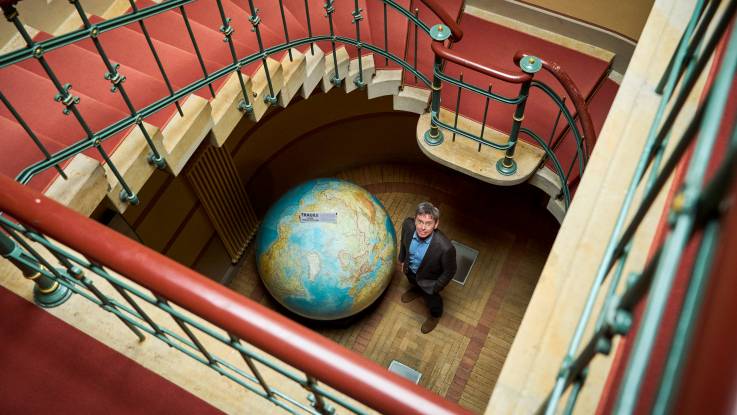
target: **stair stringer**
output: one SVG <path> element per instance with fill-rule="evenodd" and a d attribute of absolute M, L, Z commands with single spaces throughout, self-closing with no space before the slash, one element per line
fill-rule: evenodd
<path fill-rule="evenodd" d="M 547 205 L 547 209 L 556 219 L 560 223 L 562 223 L 566 210 L 564 201 L 557 196 L 561 194 L 562 188 L 560 177 L 545 165 L 537 170 L 533 176 L 529 179 L 528 183 L 546 193 L 550 198 Z"/>

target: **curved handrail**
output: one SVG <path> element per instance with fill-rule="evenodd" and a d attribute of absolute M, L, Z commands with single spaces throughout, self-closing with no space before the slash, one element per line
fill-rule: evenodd
<path fill-rule="evenodd" d="M 564 202 L 564 206 L 566 210 L 569 208 L 571 200 L 570 191 L 570 187 L 567 181 L 566 173 L 564 171 L 558 159 L 552 149 L 536 134 L 530 130 L 524 127 L 520 129 L 520 133 L 523 133 L 535 140 L 545 152 L 551 161 L 555 170 L 555 173 L 559 178 L 561 182 L 561 193 Z"/>
<path fill-rule="evenodd" d="M 483 74 L 504 81 L 512 83 L 523 83 L 531 80 L 532 76 L 523 72 L 520 72 L 516 74 L 508 73 L 498 68 L 482 65 L 473 61 L 456 50 L 452 50 L 446 47 L 440 42 L 437 41 L 432 43 L 432 49 L 436 56 L 459 65 Z"/>
<path fill-rule="evenodd" d="M 321 380 L 344 393 L 385 413 L 398 413 L 469 414 L 467 410 L 409 381 L 391 373 L 376 363 L 351 351 L 281 315 L 118 233 L 73 211 L 30 188 L 21 185 L 6 176 L 0 175 L 0 210 L 40 232 L 118 273 L 210 322 L 287 363 Z"/>
<path fill-rule="evenodd" d="M 442 22 L 451 30 L 451 39 L 456 42 L 461 40 L 463 36 L 463 31 L 454 19 L 434 0 L 421 0 L 423 4 L 431 10 L 435 15 L 439 17 Z"/>
<path fill-rule="evenodd" d="M 587 152 L 590 154 L 594 147 L 596 140 L 596 136 L 592 120 L 587 108 L 586 102 L 578 88 L 569 75 L 559 64 L 538 57 L 542 63 L 542 67 L 555 77 L 557 81 L 561 84 L 569 96 L 580 119 L 584 137 L 583 137 Z M 523 57 L 528 56 L 523 51 L 517 51 L 514 56 L 514 61 L 517 65 Z"/>

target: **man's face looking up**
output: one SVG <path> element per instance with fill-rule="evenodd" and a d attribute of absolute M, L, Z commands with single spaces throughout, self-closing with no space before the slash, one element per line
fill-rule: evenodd
<path fill-rule="evenodd" d="M 428 214 L 423 214 L 415 217 L 415 222 L 417 235 L 422 239 L 429 237 L 438 226 L 438 222 L 433 219 L 432 215 Z"/>

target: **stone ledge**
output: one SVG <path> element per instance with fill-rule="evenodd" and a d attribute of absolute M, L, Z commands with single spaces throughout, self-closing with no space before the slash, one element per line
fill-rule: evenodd
<path fill-rule="evenodd" d="M 508 186 L 519 184 L 529 179 L 535 172 L 544 154 L 543 150 L 523 141 L 517 141 L 514 159 L 517 164 L 517 170 L 514 174 L 507 176 L 500 174 L 496 167 L 497 161 L 504 158 L 505 152 L 484 146 L 478 151 L 478 144 L 474 141 L 459 135 L 453 140 L 453 133 L 440 128 L 444 135 L 444 140 L 442 144 L 435 146 L 428 145 L 424 139 L 424 133 L 430 129 L 430 113 L 421 115 L 418 122 L 416 133 L 418 145 L 423 153 L 431 159 L 441 164 L 486 182 L 497 185 Z M 508 136 L 497 131 L 487 127 L 484 133 L 485 140 L 501 144 L 508 142 Z M 464 117 L 458 117 L 458 128 L 465 131 L 480 131 L 481 124 Z M 453 114 L 441 109 L 441 120 L 446 123 L 453 123 Z"/>
<path fill-rule="evenodd" d="M 108 191 L 108 182 L 103 168 L 97 160 L 80 153 L 71 158 L 70 162 L 64 169 L 68 179 L 57 176 L 43 194 L 48 197 L 87 217 L 89 217 L 103 199 Z"/>

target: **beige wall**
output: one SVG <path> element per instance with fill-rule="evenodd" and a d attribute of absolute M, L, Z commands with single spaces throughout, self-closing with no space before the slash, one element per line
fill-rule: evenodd
<path fill-rule="evenodd" d="M 604 0 L 526 0 L 517 2 L 545 9 L 557 14 L 566 16 L 610 30 L 636 41 L 641 33 L 653 4 L 654 0 L 622 0 L 618 1 Z M 467 4 L 494 12 L 493 3 L 497 0 L 468 0 Z"/>

